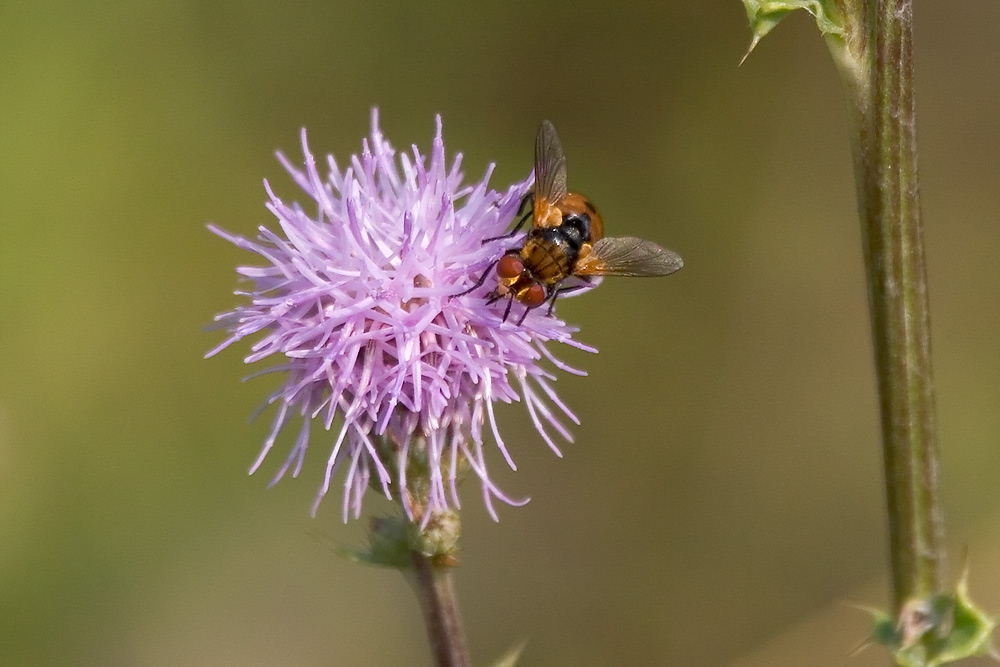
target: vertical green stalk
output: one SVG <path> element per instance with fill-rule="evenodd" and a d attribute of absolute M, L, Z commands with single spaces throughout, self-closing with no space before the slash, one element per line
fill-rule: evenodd
<path fill-rule="evenodd" d="M 850 105 L 854 133 L 853 150 L 881 415 L 895 610 L 900 610 L 906 601 L 924 597 L 941 590 L 943 563 L 943 525 L 939 489 L 939 471 L 930 352 L 929 312 L 919 196 L 913 86 L 912 29 L 912 0 L 743 0 L 754 32 L 751 49 L 790 12 L 803 9 L 814 16 L 836 62 Z"/>
<path fill-rule="evenodd" d="M 425 525 L 417 519 L 411 520 L 404 516 L 385 516 L 372 518 L 369 549 L 358 551 L 341 548 L 337 551 L 351 560 L 398 569 L 410 585 L 420 606 L 436 667 L 466 667 L 470 664 L 452 572 L 458 564 L 457 545 L 460 534 L 459 514 L 451 509 L 434 513 Z M 425 511 L 427 505 L 421 504 L 413 509 L 419 515 Z M 413 503 L 418 498 L 408 491 L 404 494 Z M 418 480 L 414 487 L 424 487 Z"/>
<path fill-rule="evenodd" d="M 458 564 L 458 542 L 462 533 L 458 510 L 432 510 L 429 498 L 432 489 L 430 463 L 426 436 L 419 434 L 410 441 L 406 463 L 406 487 L 396 486 L 395 496 L 407 516 L 378 518 L 372 522 L 372 554 L 380 554 L 382 562 L 398 567 L 410 584 L 420 605 L 436 667 L 468 667 L 470 663 L 457 596 L 453 581 L 453 571 Z M 382 438 L 377 441 L 387 461 L 400 461 L 398 446 L 391 438 Z M 394 471 L 394 479 L 399 479 L 399 474 Z"/>
<path fill-rule="evenodd" d="M 992 647 L 991 634 L 998 624 L 975 605 L 968 594 L 967 567 L 954 591 L 943 591 L 944 544 L 930 351 L 929 305 L 920 208 L 913 87 L 912 0 L 743 0 L 754 34 L 750 50 L 788 14 L 801 8 L 814 16 L 836 62 L 849 100 L 854 135 L 853 150 L 881 416 L 894 602 L 892 615 L 872 609 L 876 624 L 870 639 L 890 648 L 895 663 L 903 667 L 938 667 L 972 656 L 989 655 L 1000 661 L 1000 652 Z"/>
<path fill-rule="evenodd" d="M 412 556 L 413 565 L 411 583 L 420 601 L 435 663 L 439 667 L 468 667 L 469 661 L 458 605 L 452 578 L 452 568 L 435 562 L 435 558 L 413 551 Z"/>
<path fill-rule="evenodd" d="M 881 416 L 894 599 L 897 611 L 908 599 L 921 598 L 941 590 L 944 560 L 943 523 L 939 488 L 939 465 L 930 352 L 930 332 L 926 269 L 920 208 L 913 86 L 912 33 L 912 0 L 872 0 L 867 8 L 856 7 L 866 29 L 857 32 L 866 66 L 851 72 L 865 74 L 866 81 L 847 80 L 854 108 L 856 136 L 854 152 Z"/>

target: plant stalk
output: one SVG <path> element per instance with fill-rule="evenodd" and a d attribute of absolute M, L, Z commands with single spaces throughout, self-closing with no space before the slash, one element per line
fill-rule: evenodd
<path fill-rule="evenodd" d="M 413 564 L 411 583 L 420 602 L 436 667 L 468 667 L 469 659 L 452 576 L 452 567 L 436 563 L 434 558 L 417 552 L 411 552 Z"/>
<path fill-rule="evenodd" d="M 906 600 L 941 591 L 944 563 L 943 521 L 939 488 L 939 467 L 930 350 L 929 304 L 920 207 L 913 87 L 912 0 L 869 0 L 866 7 L 857 2 L 844 2 L 841 7 L 854 13 L 856 30 L 847 32 L 847 51 L 855 54 L 863 66 L 841 69 L 853 108 L 856 136 L 854 155 L 881 417 L 894 599 L 897 612 Z"/>

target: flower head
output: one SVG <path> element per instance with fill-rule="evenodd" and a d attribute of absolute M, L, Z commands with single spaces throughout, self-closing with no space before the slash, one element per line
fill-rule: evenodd
<path fill-rule="evenodd" d="M 574 328 L 536 308 L 521 321 L 502 319 L 506 304 L 490 302 L 487 295 L 496 278 L 488 275 L 482 289 L 466 294 L 515 240 L 483 241 L 506 233 L 533 179 L 513 184 L 502 194 L 487 186 L 493 164 L 480 182 L 463 186 L 459 154 L 447 165 L 439 120 L 429 159 L 417 150 L 397 154 L 379 131 L 377 112 L 373 112 L 371 137 L 343 169 L 329 156 L 329 174 L 322 178 L 302 132 L 305 167 L 300 170 L 279 152 L 278 158 L 311 201 L 308 211 L 296 203 L 286 204 L 264 183 L 280 232 L 261 226 L 255 241 L 209 226 L 215 234 L 259 256 L 264 265 L 239 267 L 238 273 L 253 284 L 252 290 L 236 292 L 250 301 L 216 317 L 217 325 L 231 334 L 208 357 L 246 337 L 257 336 L 245 363 L 275 358 L 281 363 L 264 372 L 284 372 L 284 382 L 264 403 L 277 405 L 273 426 L 250 473 L 258 469 L 280 433 L 294 417 L 302 420 L 293 447 L 272 481 L 300 472 L 308 444 L 320 429 L 331 446 L 324 480 L 313 507 L 314 513 L 338 469 L 346 469 L 343 518 L 360 515 L 363 494 L 373 480 L 388 498 L 397 490 L 411 519 L 459 505 L 457 477 L 468 468 L 479 477 L 487 510 L 496 519 L 493 498 L 515 505 L 524 503 L 504 495 L 489 478 L 486 459 L 489 435 L 511 468 L 516 468 L 497 429 L 493 403 L 522 400 L 543 440 L 559 455 L 549 430 L 572 440 L 551 405 L 576 424 L 580 423 L 551 388 L 552 374 L 540 364 L 543 358 L 560 369 L 580 374 L 554 357 L 544 345 L 553 340 L 594 351 L 572 340 Z M 418 505 L 408 492 L 416 460 L 426 477 Z"/>

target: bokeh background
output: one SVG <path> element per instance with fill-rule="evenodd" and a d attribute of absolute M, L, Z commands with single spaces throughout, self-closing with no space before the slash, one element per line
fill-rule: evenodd
<path fill-rule="evenodd" d="M 493 524 L 468 488 L 463 559 L 458 581 L 473 658 L 482 666 L 525 638 L 523 665 L 885 665 L 880 649 L 847 657 L 868 632 L 868 618 L 843 602 L 886 605 L 887 561 L 877 417 L 845 108 L 833 66 L 809 17 L 792 16 L 737 69 L 750 37 L 739 2 L 502 3 L 2 2 L 0 9 L 0 664 L 17 666 L 430 665 L 418 607 L 399 574 L 346 563 L 328 545 L 361 541 L 364 523 L 342 524 L 335 496 L 311 519 L 308 512 L 329 449 L 316 437 L 302 477 L 265 489 L 274 461 L 259 476 L 246 476 L 269 424 L 246 419 L 270 387 L 266 379 L 243 384 L 242 348 L 202 360 L 221 335 L 203 331 L 213 315 L 236 304 L 234 266 L 250 258 L 206 231 L 209 220 L 243 235 L 271 221 L 260 180 L 267 176 L 286 200 L 299 196 L 272 151 L 298 156 L 298 128 L 307 126 L 315 153 L 357 153 L 375 105 L 395 146 L 429 145 L 437 112 L 443 115 L 447 150 L 463 152 L 470 178 L 495 161 L 498 188 L 529 173 L 534 133 L 542 117 L 555 121 L 567 149 L 572 185 L 597 201 L 611 233 L 651 237 L 685 256 L 685 270 L 664 281 L 610 280 L 587 296 L 561 302 L 560 311 L 601 354 L 563 353 L 591 375 L 559 377 L 559 391 L 585 420 L 561 461 L 538 439 L 520 405 L 500 414 L 520 471 L 492 465 L 506 491 L 534 499 Z M 1000 614 L 1000 310 L 1000 192 L 996 178 L 1000 149 L 1000 5 L 992 0 L 915 3 L 919 130 L 948 537 L 955 554 L 970 546 L 974 595 L 985 608 Z"/>

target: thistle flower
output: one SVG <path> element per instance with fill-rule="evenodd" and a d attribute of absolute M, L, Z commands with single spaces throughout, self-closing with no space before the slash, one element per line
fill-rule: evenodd
<path fill-rule="evenodd" d="M 543 358 L 559 369 L 583 375 L 554 357 L 545 344 L 556 341 L 594 352 L 570 337 L 577 330 L 538 308 L 519 323 L 503 320 L 504 303 L 489 303 L 486 297 L 496 280 L 489 275 L 482 288 L 464 295 L 517 239 L 483 240 L 504 235 L 532 184 L 531 176 L 500 193 L 488 187 L 492 164 L 480 182 L 463 186 L 460 153 L 447 165 L 439 118 L 429 159 L 417 150 L 397 155 L 379 131 L 377 111 L 373 111 L 371 137 L 343 170 L 330 155 L 328 177 L 322 179 L 302 131 L 305 169 L 297 168 L 280 152 L 277 158 L 315 205 L 315 214 L 283 201 L 264 183 L 280 234 L 261 225 L 256 241 L 209 226 L 214 233 L 263 259 L 263 266 L 241 266 L 236 272 L 254 284 L 251 290 L 235 292 L 251 301 L 216 317 L 217 326 L 231 334 L 207 358 L 248 336 L 260 335 L 244 360 L 248 364 L 275 357 L 281 363 L 260 373 L 284 373 L 284 382 L 260 408 L 276 403 L 276 417 L 251 474 L 259 468 L 278 437 L 293 418 L 302 420 L 293 447 L 271 482 L 275 483 L 290 469 L 297 476 L 318 427 L 332 445 L 323 482 L 312 508 L 314 514 L 338 469 L 346 469 L 343 496 L 343 518 L 360 515 L 363 496 L 370 483 L 390 498 L 397 492 L 411 520 L 459 506 L 458 479 L 469 468 L 478 476 L 488 513 L 497 520 L 493 498 L 515 506 L 528 502 L 506 496 L 489 477 L 486 458 L 488 433 L 511 469 L 517 469 L 498 430 L 493 403 L 522 400 L 541 438 L 561 457 L 550 430 L 569 442 L 573 439 L 551 405 L 576 424 L 580 422 L 552 390 L 553 375 L 540 363 Z M 417 494 L 414 470 L 426 478 Z"/>

